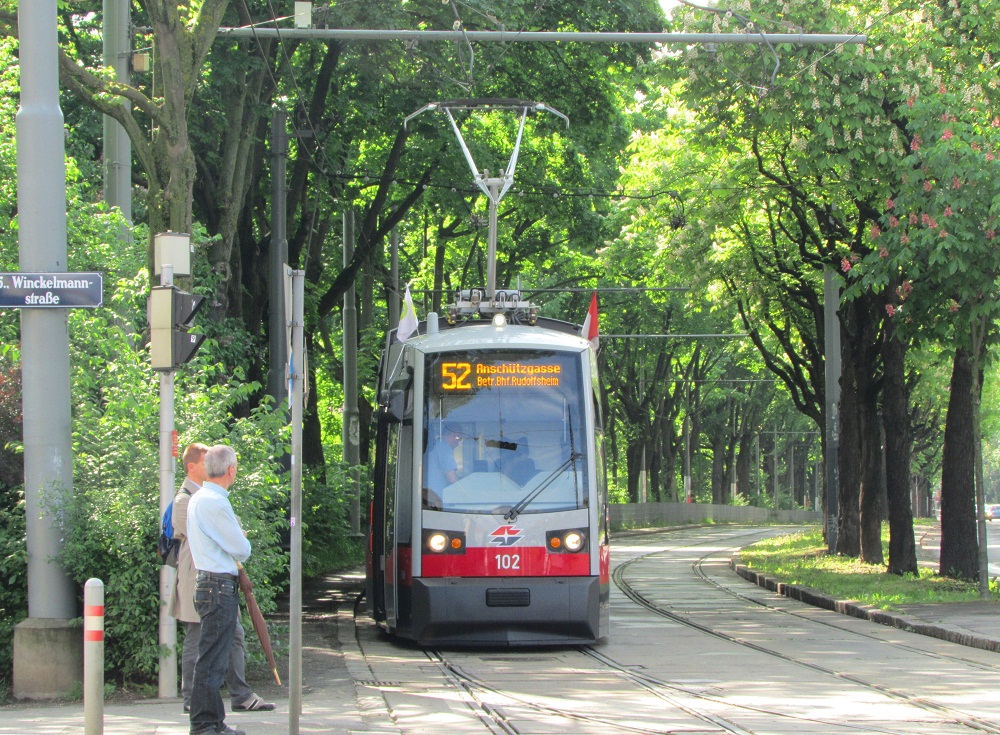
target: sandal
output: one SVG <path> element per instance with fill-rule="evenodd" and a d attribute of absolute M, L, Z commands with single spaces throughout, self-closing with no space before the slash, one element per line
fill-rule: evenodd
<path fill-rule="evenodd" d="M 275 703 L 264 702 L 258 695 L 252 694 L 249 699 L 238 705 L 234 705 L 233 709 L 237 711 L 273 711 L 276 707 Z"/>

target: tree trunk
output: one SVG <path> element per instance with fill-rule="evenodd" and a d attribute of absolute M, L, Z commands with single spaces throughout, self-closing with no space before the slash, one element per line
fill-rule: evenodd
<path fill-rule="evenodd" d="M 726 448 L 724 439 L 722 437 L 712 438 L 711 444 L 712 452 L 712 502 L 716 504 L 726 504 L 726 484 L 727 474 L 725 468 L 725 461 Z"/>
<path fill-rule="evenodd" d="M 876 391 L 870 379 L 866 379 L 864 393 L 865 399 L 860 406 L 862 453 L 862 484 L 860 498 L 860 526 L 861 560 L 869 564 L 882 564 L 884 560 L 881 536 L 881 523 L 883 516 L 882 491 L 883 487 L 882 478 L 881 429 L 877 407 Z"/>
<path fill-rule="evenodd" d="M 889 547 L 888 572 L 900 575 L 918 572 L 910 497 L 910 465 L 912 446 L 908 407 L 909 398 L 905 380 L 905 359 L 907 344 L 896 336 L 893 320 L 888 319 L 886 325 L 882 348 L 884 378 L 883 383 L 883 418 L 885 442 L 886 485 L 889 527 Z"/>
<path fill-rule="evenodd" d="M 750 477 L 751 465 L 753 458 L 753 436 L 747 432 L 740 436 L 735 468 L 737 491 L 746 499 L 751 498 L 751 482 Z"/>
<path fill-rule="evenodd" d="M 939 574 L 972 581 L 978 580 L 978 555 L 974 479 L 974 439 L 972 427 L 972 366 L 968 350 L 960 347 L 956 351 L 950 387 L 950 396 L 946 419 L 941 476 L 941 545 Z"/>

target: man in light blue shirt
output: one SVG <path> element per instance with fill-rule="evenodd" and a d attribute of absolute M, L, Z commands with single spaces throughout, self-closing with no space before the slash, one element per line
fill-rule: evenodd
<path fill-rule="evenodd" d="M 224 723 L 225 711 L 220 689 L 227 670 L 239 614 L 238 597 L 238 564 L 250 557 L 251 547 L 230 504 L 228 490 L 235 478 L 237 470 L 237 457 L 232 447 L 217 445 L 207 449 L 204 460 L 206 480 L 199 491 L 192 496 L 188 504 L 187 535 L 194 566 L 197 570 L 194 600 L 195 608 L 201 620 L 201 635 L 192 686 L 190 724 L 190 735 L 213 733 L 225 735 L 245 735 L 244 731 L 233 729 Z"/>

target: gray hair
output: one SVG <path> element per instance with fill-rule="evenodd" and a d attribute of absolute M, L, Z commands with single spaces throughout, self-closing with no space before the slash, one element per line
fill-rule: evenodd
<path fill-rule="evenodd" d="M 208 449 L 205 455 L 204 461 L 206 473 L 208 479 L 222 477 L 228 471 L 229 467 L 236 465 L 237 459 L 235 451 L 230 447 L 226 445 L 215 445 Z"/>

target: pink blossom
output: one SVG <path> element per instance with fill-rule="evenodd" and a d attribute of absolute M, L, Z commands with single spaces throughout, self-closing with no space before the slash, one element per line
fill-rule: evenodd
<path fill-rule="evenodd" d="M 846 273 L 850 271 L 853 267 L 850 261 L 846 257 L 842 259 L 841 266 L 843 272 Z"/>
<path fill-rule="evenodd" d="M 895 316 L 896 311 L 896 307 L 892 304 L 887 304 L 885 308 L 887 313 L 890 318 Z"/>
<path fill-rule="evenodd" d="M 1000 128 L 1000 117 L 996 117 L 992 120 L 991 125 L 996 128 Z"/>
<path fill-rule="evenodd" d="M 944 238 L 948 236 L 948 232 L 943 229 L 941 229 L 940 233 L 940 237 Z"/>
<path fill-rule="evenodd" d="M 919 150 L 921 142 L 919 135 L 914 135 L 911 141 L 910 146 L 913 151 Z"/>
<path fill-rule="evenodd" d="M 873 239 L 877 239 L 881 234 L 881 230 L 877 224 L 873 224 L 870 229 L 870 235 Z"/>
<path fill-rule="evenodd" d="M 931 221 L 931 220 L 930 216 L 926 213 L 925 213 L 921 215 L 921 223 L 925 226 L 929 226 Z"/>
<path fill-rule="evenodd" d="M 952 138 L 954 134 L 953 133 L 950 129 L 945 129 L 941 137 L 942 140 L 948 140 Z"/>
<path fill-rule="evenodd" d="M 850 262 L 853 264 L 858 262 L 860 258 L 860 256 L 856 253 L 852 252 L 849 257 L 850 257 Z"/>
<path fill-rule="evenodd" d="M 915 225 L 918 223 L 918 219 L 916 214 L 912 212 L 909 216 L 909 224 L 911 225 Z"/>
<path fill-rule="evenodd" d="M 953 313 L 958 311 L 960 307 L 958 303 L 953 299 L 952 299 L 949 305 L 949 311 Z"/>
<path fill-rule="evenodd" d="M 923 186 L 925 192 L 929 192 L 933 189 L 933 184 L 929 180 L 925 180 Z"/>
<path fill-rule="evenodd" d="M 961 181 L 957 176 L 953 176 L 952 183 L 952 185 L 953 189 L 957 189 L 961 187 Z"/>
<path fill-rule="evenodd" d="M 906 103 L 908 107 L 912 108 L 915 101 L 915 96 L 911 95 L 908 99 Z"/>
<path fill-rule="evenodd" d="M 942 94 L 946 93 L 946 89 L 945 85 L 941 84 L 938 89 L 939 93 L 943 93 Z"/>
<path fill-rule="evenodd" d="M 994 239 L 996 235 L 996 231 L 992 229 L 988 229 L 985 234 L 987 239 Z"/>
<path fill-rule="evenodd" d="M 994 160 L 994 154 L 991 152 L 987 152 L 986 156 L 986 160 L 989 162 Z"/>
<path fill-rule="evenodd" d="M 907 244 L 910 242 L 910 238 L 906 232 L 904 232 L 901 236 L 899 241 L 903 244 Z"/>
<path fill-rule="evenodd" d="M 912 284 L 909 280 L 905 280 L 902 284 L 897 290 L 897 292 L 901 300 L 905 300 L 913 290 Z"/>
<path fill-rule="evenodd" d="M 971 147 L 974 151 L 978 151 L 982 148 L 981 147 L 979 143 L 975 141 L 971 143 Z"/>
<path fill-rule="evenodd" d="M 886 207 L 889 211 L 890 210 L 894 209 L 895 205 L 894 199 L 890 198 L 886 201 Z"/>
<path fill-rule="evenodd" d="M 938 227 L 938 224 L 935 218 L 931 217 L 928 225 L 930 229 L 934 229 Z"/>
<path fill-rule="evenodd" d="M 886 258 L 890 255 L 889 254 L 888 250 L 884 247 L 880 247 L 879 252 L 879 256 L 882 258 Z"/>
<path fill-rule="evenodd" d="M 953 212 L 951 207 L 949 204 L 947 207 L 946 205 L 944 212 L 944 216 L 952 216 Z"/>
<path fill-rule="evenodd" d="M 899 224 L 899 220 L 896 216 L 892 215 L 890 215 L 889 220 L 890 227 L 894 228 L 898 226 Z"/>

